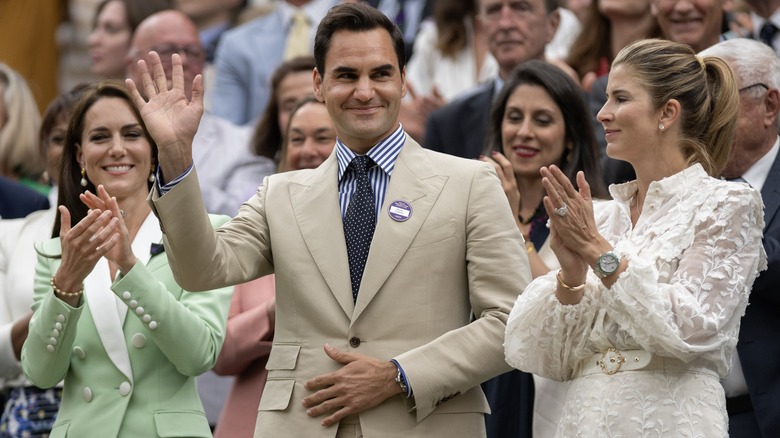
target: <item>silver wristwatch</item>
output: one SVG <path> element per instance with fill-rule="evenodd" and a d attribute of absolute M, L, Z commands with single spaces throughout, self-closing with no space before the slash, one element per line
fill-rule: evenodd
<path fill-rule="evenodd" d="M 608 251 L 603 254 L 597 259 L 596 263 L 593 267 L 594 271 L 599 278 L 604 278 L 616 272 L 620 265 L 621 261 L 619 257 L 614 252 Z"/>

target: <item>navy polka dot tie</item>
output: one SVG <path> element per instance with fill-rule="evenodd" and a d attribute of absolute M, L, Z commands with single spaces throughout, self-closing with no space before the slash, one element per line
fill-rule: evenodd
<path fill-rule="evenodd" d="M 368 176 L 367 171 L 374 163 L 368 156 L 355 156 L 349 166 L 356 174 L 356 186 L 349 203 L 344 222 L 344 229 L 349 263 L 353 300 L 356 300 L 375 228 L 376 217 L 374 196 Z"/>

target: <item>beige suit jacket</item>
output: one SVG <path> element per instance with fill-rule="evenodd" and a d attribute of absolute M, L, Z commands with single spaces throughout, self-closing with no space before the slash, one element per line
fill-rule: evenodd
<path fill-rule="evenodd" d="M 260 403 L 255 437 L 334 437 L 337 427 L 322 428 L 321 418 L 308 418 L 300 401 L 311 393 L 302 386 L 312 377 L 337 370 L 340 366 L 324 354 L 323 344 L 387 360 L 395 358 L 404 369 L 415 396 L 412 401 L 398 395 L 358 415 L 365 437 L 476 437 L 485 435 L 483 414 L 490 410 L 478 383 L 509 369 L 503 355 L 503 336 L 508 312 L 531 278 L 525 249 L 497 176 L 488 164 L 427 151 L 408 137 L 398 157 L 376 227 L 357 301 L 353 304 L 337 182 L 338 167 L 335 152 L 317 169 L 270 175 L 233 220 L 213 232 L 200 200 L 194 171 L 163 197 L 155 190 L 149 198 L 163 226 L 168 257 L 177 280 L 188 290 L 203 290 L 246 281 L 275 272 L 277 292 L 277 315 L 274 343 L 267 365 L 270 374 Z M 395 222 L 387 213 L 390 202 L 403 199 L 413 207 L 410 219 Z"/>

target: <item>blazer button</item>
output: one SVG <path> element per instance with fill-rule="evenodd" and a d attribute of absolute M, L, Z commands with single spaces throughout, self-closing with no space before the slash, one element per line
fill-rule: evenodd
<path fill-rule="evenodd" d="M 124 397 L 131 393 L 131 384 L 128 382 L 122 382 L 119 387 L 119 391 L 120 395 Z"/>
<path fill-rule="evenodd" d="M 361 343 L 361 342 L 360 338 L 356 337 L 352 337 L 351 339 L 350 337 L 349 343 L 352 348 L 358 348 Z"/>
<path fill-rule="evenodd" d="M 84 401 L 88 403 L 92 401 L 93 395 L 92 390 L 88 387 L 84 387 L 82 393 Z"/>

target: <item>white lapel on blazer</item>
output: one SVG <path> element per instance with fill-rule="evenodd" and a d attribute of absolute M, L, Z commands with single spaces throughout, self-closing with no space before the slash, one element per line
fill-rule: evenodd
<path fill-rule="evenodd" d="M 89 304 L 92 318 L 95 324 L 102 343 L 107 354 L 116 367 L 133 383 L 132 371 L 123 330 L 124 321 L 127 314 L 127 307 L 111 290 L 110 274 L 107 260 L 102 258 L 85 280 L 85 298 Z M 158 243 L 162 237 L 158 222 L 152 213 L 149 213 L 131 245 L 135 255 L 142 263 L 147 264 L 150 258 L 150 251 L 151 243 Z"/>

